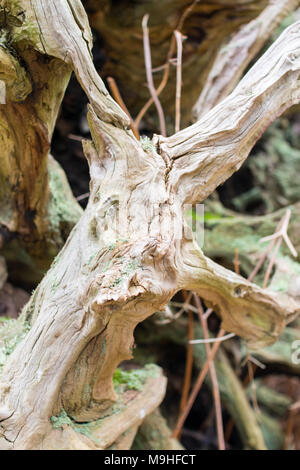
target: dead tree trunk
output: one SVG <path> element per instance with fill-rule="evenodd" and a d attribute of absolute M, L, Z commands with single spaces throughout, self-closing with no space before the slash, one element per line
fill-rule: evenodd
<path fill-rule="evenodd" d="M 61 0 L 58 13 L 56 4 L 47 0 L 19 1 L 36 36 L 30 47 L 47 60 L 53 56 L 59 63 L 74 70 L 90 101 L 88 117 L 93 141 L 84 141 L 84 150 L 90 166 L 91 194 L 87 208 L 19 319 L 4 334 L 20 341 L 8 358 L 0 377 L 0 447 L 4 449 L 105 448 L 117 441 L 121 447 L 131 445 L 125 439 L 127 430 L 132 438 L 141 421 L 158 406 L 164 394 L 165 380 L 158 369 L 150 372 L 145 388 L 132 400 L 123 396 L 116 411 L 116 395 L 112 381 L 115 368 L 122 360 L 130 358 L 135 326 L 156 311 L 162 309 L 176 292 L 182 289 L 195 290 L 220 314 L 224 328 L 244 338 L 253 349 L 272 343 L 283 329 L 300 311 L 300 303 L 290 296 L 262 289 L 211 261 L 182 228 L 185 224 L 185 205 L 201 202 L 220 184 L 242 165 L 252 147 L 269 124 L 281 113 L 300 99 L 299 75 L 300 71 L 300 21 L 288 28 L 242 80 L 231 95 L 206 114 L 195 124 L 168 138 L 155 135 L 151 142 L 139 142 L 128 129 L 128 119 L 110 97 L 93 66 L 90 50 L 90 36 L 86 17 L 79 1 Z"/>

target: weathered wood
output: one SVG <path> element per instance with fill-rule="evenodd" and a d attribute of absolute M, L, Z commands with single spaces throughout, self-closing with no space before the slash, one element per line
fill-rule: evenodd
<path fill-rule="evenodd" d="M 114 76 L 131 113 L 134 118 L 151 96 L 147 87 L 143 52 L 142 19 L 145 14 L 149 14 L 149 26 L 153 68 L 164 66 L 168 60 L 171 42 L 173 40 L 171 58 L 176 57 L 175 41 L 172 37 L 174 30 L 180 29 L 187 38 L 184 43 L 182 71 L 183 75 L 183 84 L 181 106 L 181 122 L 184 127 L 191 122 L 192 115 L 191 111 L 206 80 L 207 75 L 223 42 L 242 25 L 257 17 L 267 4 L 267 0 L 213 0 L 200 1 L 186 0 L 168 1 L 144 0 L 137 2 L 124 2 L 84 0 L 92 27 L 97 31 L 102 42 L 106 60 L 101 71 L 102 76 Z M 169 116 L 167 122 L 168 133 L 173 133 L 174 126 L 176 75 L 175 66 L 171 66 L 167 85 L 160 97 L 165 114 Z M 153 128 L 158 121 L 155 109 L 153 105 L 146 117 Z M 162 69 L 154 74 L 155 83 L 157 87 L 166 72 Z"/>

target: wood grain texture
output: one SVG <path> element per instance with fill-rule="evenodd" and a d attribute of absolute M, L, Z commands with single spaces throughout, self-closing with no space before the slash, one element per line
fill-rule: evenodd
<path fill-rule="evenodd" d="M 83 3 L 88 12 L 91 25 L 98 33 L 104 49 L 106 60 L 101 72 L 102 77 L 111 76 L 115 78 L 121 93 L 126 99 L 126 105 L 134 118 L 151 96 L 147 87 L 143 51 L 142 18 L 149 13 L 149 28 L 153 68 L 160 67 L 166 64 L 173 33 L 181 23 L 181 17 L 186 16 L 181 31 L 187 38 L 184 43 L 182 68 L 183 82 L 181 105 L 181 120 L 183 128 L 191 122 L 192 115 L 191 111 L 206 81 L 206 77 L 223 42 L 234 32 L 238 31 L 240 27 L 258 16 L 267 4 L 267 0 L 208 0 L 196 2 L 192 0 L 161 0 L 144 0 L 137 2 L 128 1 L 124 2 L 83 0 Z M 175 115 L 176 67 L 171 66 L 168 84 L 159 97 L 166 115 L 171 116 Z M 155 108 L 153 104 L 145 118 L 153 126 L 159 127 Z M 154 73 L 155 84 L 157 87 L 163 76 L 164 70 Z M 169 118 L 167 124 L 168 134 L 173 133 L 174 121 Z M 176 50 L 174 46 L 172 57 L 176 58 Z M 188 15 L 184 13 L 189 9 Z"/>
<path fill-rule="evenodd" d="M 193 109 L 194 120 L 198 120 L 223 99 L 227 97 L 234 87 L 239 81 L 250 62 L 253 60 L 272 33 L 282 20 L 285 17 L 296 9 L 300 4 L 299 0 L 270 0 L 268 5 L 264 9 L 257 17 L 248 23 L 241 26 L 239 30 L 231 35 L 220 48 L 207 77 L 205 84 L 197 101 Z"/>
<path fill-rule="evenodd" d="M 41 448 L 52 432 L 50 417 L 59 415 L 63 408 L 69 419 L 81 423 L 95 421 L 107 414 L 113 419 L 110 406 L 117 400 L 112 380 L 115 369 L 120 362 L 131 357 L 134 327 L 157 310 L 163 309 L 175 293 L 183 288 L 195 290 L 219 311 L 224 327 L 242 337 L 253 347 L 261 347 L 274 341 L 288 322 L 300 313 L 300 305 L 297 300 L 262 289 L 209 260 L 186 235 L 180 236 L 185 216 L 184 204 L 202 201 L 221 183 L 240 167 L 252 147 L 268 125 L 282 112 L 300 99 L 299 58 L 300 21 L 288 28 L 243 79 L 231 95 L 192 126 L 168 138 L 155 136 L 152 141 L 138 141 L 127 128 L 127 118 L 106 92 L 100 78 L 91 71 L 91 57 L 89 51 L 89 31 L 79 2 L 62 1 L 59 17 L 54 2 L 32 0 L 30 5 L 41 33 L 35 47 L 39 52 L 53 55 L 62 66 L 72 67 L 85 88 L 90 101 L 88 116 L 93 141 L 84 141 L 84 149 L 90 168 L 91 179 L 89 203 L 62 250 L 25 308 L 15 327 L 23 336 L 4 366 L 0 379 L 0 448 L 29 449 Z M 89 448 L 89 443 L 69 429 L 68 438 L 74 447 Z M 137 425 L 127 408 L 124 412 L 129 429 Z M 114 441 L 126 432 L 125 425 L 114 436 Z"/>

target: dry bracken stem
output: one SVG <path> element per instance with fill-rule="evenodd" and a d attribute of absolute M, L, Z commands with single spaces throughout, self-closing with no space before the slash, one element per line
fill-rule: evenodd
<path fill-rule="evenodd" d="M 209 372 L 211 380 L 213 391 L 214 402 L 215 406 L 216 420 L 217 433 L 218 441 L 218 446 L 219 450 L 225 450 L 225 444 L 223 427 L 222 410 L 220 396 L 218 381 L 214 363 L 212 360 L 209 366 Z M 202 328 L 205 341 L 209 339 L 209 333 L 208 329 L 207 322 L 204 317 L 204 314 L 200 299 L 197 294 L 194 294 L 195 302 L 198 309 L 198 315 Z M 205 343 L 205 347 L 207 358 L 212 350 L 211 349 L 208 343 Z"/>
<path fill-rule="evenodd" d="M 289 411 L 286 428 L 285 437 L 283 448 L 284 450 L 288 450 L 292 444 L 293 433 L 294 429 L 295 419 L 296 414 L 299 412 L 300 402 L 300 401 L 296 402 L 290 406 Z"/>
<path fill-rule="evenodd" d="M 82 194 L 75 199 L 78 201 L 79 201 L 89 198 L 90 194 L 89 192 L 87 193 Z"/>
<path fill-rule="evenodd" d="M 272 239 L 269 245 L 258 261 L 258 262 L 254 269 L 249 276 L 247 280 L 252 281 L 263 265 L 268 255 L 271 251 L 275 243 L 275 239 Z M 264 287 L 266 287 L 268 282 L 270 273 L 272 268 L 275 261 L 278 250 L 275 249 L 275 257 L 271 258 L 274 262 L 270 262 L 265 276 L 264 283 Z M 226 427 L 225 435 L 227 443 L 230 438 L 234 426 L 234 422 L 232 418 L 231 418 L 228 423 Z M 252 379 L 251 380 L 251 376 L 254 378 L 256 367 L 252 367 L 250 376 L 249 370 L 250 372 L 249 365 L 249 361 L 247 361 L 248 369 L 248 374 L 245 379 L 243 383 L 244 389 Z M 286 215 L 281 219 L 276 229 L 276 234 L 280 230 L 283 225 Z M 282 241 L 280 238 L 277 243 Z M 279 249 L 280 243 L 278 247 Z"/>
<path fill-rule="evenodd" d="M 77 141 L 78 142 L 82 142 L 83 138 L 82 136 L 77 135 L 70 133 L 72 134 L 68 134 L 68 138 L 71 140 Z"/>
<path fill-rule="evenodd" d="M 251 273 L 248 278 L 249 281 L 252 282 L 254 278 L 259 271 L 260 270 L 273 247 L 275 243 L 275 240 L 272 240 L 265 251 L 260 258 L 257 264 L 254 269 Z M 276 232 L 280 229 L 283 223 L 284 218 L 282 218 L 278 225 L 276 229 Z"/>
<path fill-rule="evenodd" d="M 128 116 L 130 120 L 130 126 L 133 132 L 133 133 L 138 140 L 140 140 L 140 136 L 137 128 L 133 119 L 130 114 L 128 109 L 120 93 L 119 89 L 115 80 L 113 77 L 107 77 L 107 81 L 112 94 L 114 98 L 119 105 Z"/>
<path fill-rule="evenodd" d="M 188 340 L 186 360 L 185 373 L 181 399 L 180 403 L 179 412 L 180 413 L 182 412 L 186 405 L 190 388 L 191 382 L 193 362 L 193 347 L 191 343 L 190 345 L 190 340 L 192 340 L 194 336 L 193 313 L 189 310 L 187 310 L 188 318 Z M 187 297 L 187 294 L 184 290 L 183 294 L 186 301 Z"/>
<path fill-rule="evenodd" d="M 240 268 L 239 255 L 239 251 L 237 247 L 235 250 L 234 266 L 236 274 L 240 274 Z"/>
<path fill-rule="evenodd" d="M 154 102 L 158 113 L 160 128 L 161 135 L 166 136 L 166 127 L 165 122 L 164 113 L 155 88 L 153 81 L 152 69 L 151 52 L 150 46 L 149 33 L 147 23 L 148 23 L 149 15 L 145 14 L 142 21 L 143 35 L 144 55 L 145 61 L 145 65 L 147 81 L 150 93 Z"/>
<path fill-rule="evenodd" d="M 213 309 L 209 308 L 209 310 L 208 308 L 204 314 L 204 318 L 206 321 L 213 312 Z"/>
<path fill-rule="evenodd" d="M 272 235 L 262 238 L 261 242 L 262 241 L 266 241 L 275 240 L 279 238 L 282 238 L 286 243 L 291 253 L 294 257 L 297 257 L 297 252 L 290 240 L 287 233 L 289 222 L 291 215 L 291 210 L 289 209 L 288 208 L 282 222 L 281 228 Z"/>
<path fill-rule="evenodd" d="M 248 374 L 249 380 L 251 384 L 252 400 L 254 408 L 257 414 L 261 413 L 260 412 L 260 411 L 257 400 L 256 393 L 256 388 L 254 380 L 254 375 L 256 368 L 253 367 L 251 361 L 249 357 L 249 353 L 247 353 L 247 362 Z"/>
<path fill-rule="evenodd" d="M 220 337 L 216 338 L 200 339 L 192 340 L 189 342 L 192 344 L 208 344 L 218 342 L 223 342 L 236 336 L 234 333 L 230 333 L 226 335 L 219 338 Z M 205 314 L 203 314 L 204 319 L 206 320 Z"/>
<path fill-rule="evenodd" d="M 209 355 L 200 373 L 191 393 L 185 408 L 181 414 L 178 420 L 175 428 L 173 432 L 173 437 L 177 437 L 181 431 L 183 425 L 187 417 L 200 390 L 209 369 L 210 362 L 213 360 L 218 350 L 221 343 L 215 342 L 213 346 Z M 225 331 L 221 328 L 217 337 L 224 336 Z"/>
<path fill-rule="evenodd" d="M 176 90 L 175 113 L 175 133 L 179 131 L 180 129 L 180 119 L 181 99 L 182 77 L 182 42 L 183 38 L 182 34 L 178 31 L 174 31 L 175 39 L 176 37 L 177 49 L 176 74 Z"/>
<path fill-rule="evenodd" d="M 248 278 L 249 281 L 252 282 L 254 278 L 259 271 L 260 270 L 273 247 L 275 243 L 275 240 L 273 240 L 269 245 L 265 251 L 260 258 L 257 264 L 251 273 Z"/>

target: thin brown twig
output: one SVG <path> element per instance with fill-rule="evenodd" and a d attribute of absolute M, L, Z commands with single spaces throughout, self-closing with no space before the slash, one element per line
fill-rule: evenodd
<path fill-rule="evenodd" d="M 216 342 L 211 349 L 210 353 L 202 369 L 199 374 L 195 384 L 193 388 L 186 405 L 179 417 L 172 435 L 174 437 L 178 437 L 181 431 L 183 425 L 187 417 L 200 390 L 209 369 L 209 364 L 214 358 L 218 350 L 221 343 Z M 223 336 L 226 331 L 221 328 L 219 332 L 218 337 Z"/>
<path fill-rule="evenodd" d="M 225 434 L 225 439 L 227 444 L 230 438 L 235 424 L 233 419 L 231 418 L 228 422 L 226 427 Z M 250 377 L 249 374 L 247 374 L 242 383 L 244 389 L 246 388 L 250 381 Z M 256 369 L 256 365 L 254 365 L 253 368 L 253 376 L 254 374 Z"/>
<path fill-rule="evenodd" d="M 191 383 L 193 363 L 193 347 L 189 341 L 193 339 L 194 335 L 194 331 L 193 314 L 190 310 L 187 310 L 188 318 L 188 340 L 186 359 L 185 370 L 184 381 L 182 391 L 181 399 L 179 409 L 179 413 L 182 412 L 186 405 L 190 389 Z M 187 294 L 184 290 L 183 294 L 186 300 Z"/>
<path fill-rule="evenodd" d="M 181 100 L 182 78 L 182 47 L 183 35 L 179 31 L 175 30 L 174 33 L 176 41 L 177 46 L 177 50 L 176 73 L 176 88 L 175 111 L 175 133 L 179 131 L 180 129 L 181 106 Z"/>
<path fill-rule="evenodd" d="M 234 266 L 235 272 L 236 274 L 240 274 L 240 270 L 239 253 L 239 249 L 237 248 L 235 248 Z"/>
<path fill-rule="evenodd" d="M 164 89 L 168 81 L 170 70 L 170 61 L 174 53 L 175 49 L 175 43 L 176 43 L 174 35 L 172 35 L 169 50 L 167 56 L 166 64 L 164 64 L 164 73 L 161 81 L 159 85 L 156 90 L 156 95 L 159 96 Z M 199 0 L 195 0 L 192 4 L 187 7 L 180 18 L 176 28 L 176 30 L 181 31 L 185 20 L 190 13 L 193 9 L 195 5 L 199 2 Z M 145 104 L 140 111 L 137 116 L 135 120 L 135 124 L 138 128 L 141 121 L 143 117 L 153 103 L 153 99 L 151 97 Z"/>
<path fill-rule="evenodd" d="M 290 239 L 287 233 L 289 222 L 291 215 L 291 210 L 287 209 L 286 213 L 283 219 L 282 225 L 281 225 L 280 229 L 273 234 L 269 236 L 267 236 L 261 239 L 261 241 L 268 241 L 281 238 L 284 240 L 289 249 L 291 253 L 294 257 L 297 257 L 297 252 Z"/>
<path fill-rule="evenodd" d="M 120 93 L 119 89 L 115 80 L 113 77 L 107 77 L 107 81 L 112 94 L 114 98 L 119 105 L 127 115 L 129 117 L 130 121 L 130 126 L 132 130 L 133 133 L 138 140 L 140 140 L 140 136 L 136 125 Z"/>
<path fill-rule="evenodd" d="M 295 420 L 296 410 L 290 408 L 289 411 L 287 422 L 283 447 L 284 450 L 288 450 L 291 447 L 293 435 Z"/>
<path fill-rule="evenodd" d="M 209 308 L 209 310 L 208 308 L 204 314 L 205 321 L 206 320 L 207 320 L 209 316 L 213 313 L 213 309 Z"/>
<path fill-rule="evenodd" d="M 212 360 L 209 365 L 209 372 L 211 380 L 213 391 L 214 402 L 215 406 L 216 420 L 217 433 L 218 441 L 218 446 L 219 450 L 225 450 L 225 445 L 223 425 L 222 412 L 221 402 L 218 381 L 214 363 Z M 204 313 L 201 302 L 198 295 L 194 293 L 194 297 L 195 303 L 198 309 L 198 314 L 201 325 L 203 331 L 204 339 L 209 340 L 209 333 L 208 329 L 207 322 L 204 317 Z M 211 349 L 208 343 L 205 343 L 206 356 L 209 357 Z"/>
<path fill-rule="evenodd" d="M 187 350 L 186 362 L 185 371 L 184 382 L 181 399 L 180 406 L 180 412 L 183 410 L 186 404 L 190 388 L 192 372 L 193 358 L 193 349 L 192 345 L 188 341 Z M 194 337 L 193 316 L 192 312 L 188 311 L 188 339 L 192 339 Z"/>
<path fill-rule="evenodd" d="M 73 134 L 68 134 L 68 138 L 75 141 L 82 142 L 84 139 L 84 137 Z"/>
<path fill-rule="evenodd" d="M 249 353 L 248 357 L 250 361 L 253 365 L 253 369 L 254 367 L 256 371 L 257 366 L 258 367 L 263 370 L 265 370 L 267 366 L 256 358 L 254 357 L 250 354 Z"/>
<path fill-rule="evenodd" d="M 262 255 L 254 269 L 251 273 L 248 278 L 249 281 L 252 282 L 254 278 L 259 271 L 263 265 L 265 261 L 272 249 L 275 243 L 275 240 L 273 240 L 268 246 L 264 253 Z"/>
<path fill-rule="evenodd" d="M 272 257 L 268 265 L 268 267 L 265 275 L 263 284 L 263 288 L 266 288 L 268 284 L 272 270 L 273 267 L 275 263 L 278 252 L 282 242 L 282 238 L 279 238 L 276 243 Z"/>
<path fill-rule="evenodd" d="M 153 80 L 152 69 L 151 52 L 149 36 L 148 24 L 149 14 L 145 14 L 142 21 L 143 36 L 144 54 L 146 74 L 148 87 L 153 100 L 156 107 L 159 119 L 160 127 L 160 131 L 162 136 L 166 136 L 166 128 L 164 114 L 162 107 L 155 88 Z M 137 126 L 136 121 L 135 124 Z"/>
<path fill-rule="evenodd" d="M 292 445 L 293 431 L 294 433 L 295 418 L 296 416 L 299 411 L 300 405 L 300 400 L 299 400 L 295 402 L 289 407 L 289 412 L 287 422 L 285 433 L 285 437 L 283 447 L 284 450 L 288 450 L 291 446 Z"/>
<path fill-rule="evenodd" d="M 191 299 L 192 295 L 191 293 L 191 296 L 184 301 L 184 303 L 182 302 L 171 301 L 168 303 L 172 306 L 181 308 L 180 309 L 180 313 L 181 315 L 184 311 L 188 311 L 189 310 L 197 314 L 198 312 L 197 308 L 189 303 Z M 175 314 L 177 315 L 179 313 L 179 312 Z M 178 318 L 177 316 L 175 317 Z"/>
<path fill-rule="evenodd" d="M 223 342 L 236 336 L 234 333 L 228 333 L 230 334 L 226 334 L 226 335 L 219 338 L 198 339 L 192 340 L 189 342 L 192 344 L 206 344 L 218 342 Z M 203 316 L 206 322 L 205 316 L 204 312 L 203 315 Z"/>
<path fill-rule="evenodd" d="M 256 386 L 254 380 L 254 376 L 256 368 L 257 367 L 252 366 L 252 364 L 250 359 L 248 356 L 248 352 L 247 355 L 247 364 L 249 381 L 251 385 L 252 399 L 253 406 L 257 414 L 260 414 L 260 410 L 258 405 L 256 393 Z"/>

